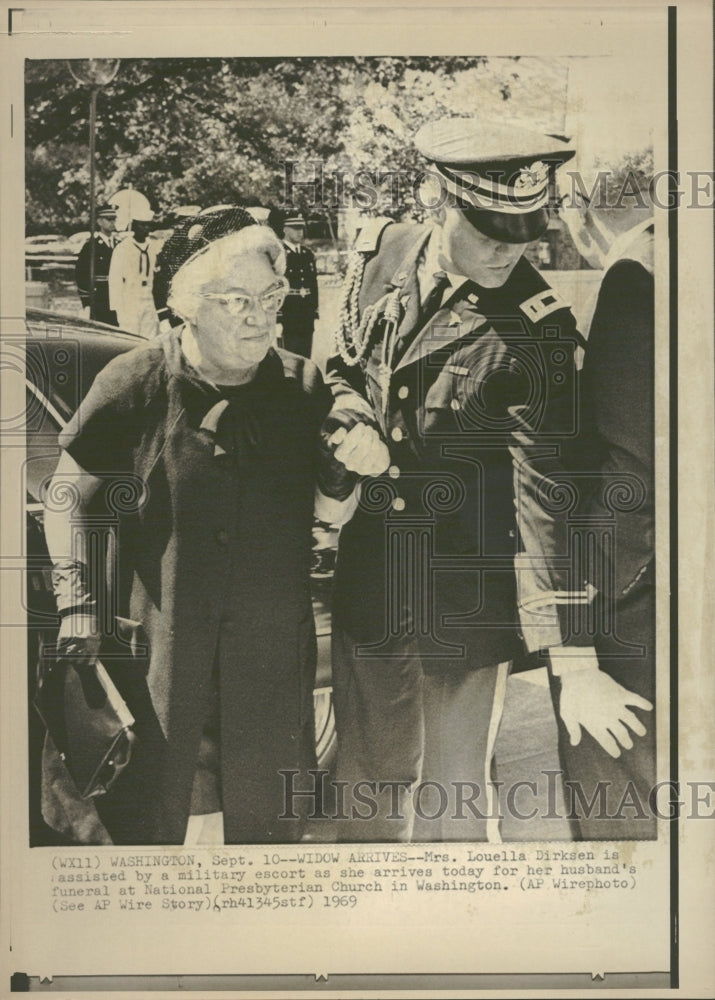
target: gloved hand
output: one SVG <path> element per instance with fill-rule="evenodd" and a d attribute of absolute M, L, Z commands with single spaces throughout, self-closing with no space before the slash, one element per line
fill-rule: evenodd
<path fill-rule="evenodd" d="M 646 728 L 636 715 L 630 710 L 630 706 L 649 712 L 654 707 L 649 701 L 625 688 L 599 669 L 583 669 L 561 675 L 561 691 L 559 712 L 569 734 L 571 746 L 579 745 L 582 737 L 582 728 L 586 729 L 590 734 L 612 758 L 620 757 L 622 749 L 629 750 L 634 746 L 631 732 L 638 736 L 645 736 Z"/>
<path fill-rule="evenodd" d="M 388 448 L 380 435 L 376 423 L 368 423 L 363 415 L 349 409 L 331 411 L 323 423 L 320 434 L 320 460 L 318 474 L 318 487 L 324 496 L 341 501 L 350 496 L 360 476 L 378 476 L 387 469 L 390 459 Z"/>

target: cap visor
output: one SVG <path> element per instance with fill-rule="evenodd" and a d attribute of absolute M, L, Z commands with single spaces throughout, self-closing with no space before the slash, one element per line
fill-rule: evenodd
<path fill-rule="evenodd" d="M 522 244 L 529 243 L 540 237 L 548 229 L 549 213 L 546 208 L 541 208 L 533 212 L 521 214 L 496 212 L 462 205 L 460 210 L 474 227 L 483 234 L 497 241 L 515 244 Z"/>

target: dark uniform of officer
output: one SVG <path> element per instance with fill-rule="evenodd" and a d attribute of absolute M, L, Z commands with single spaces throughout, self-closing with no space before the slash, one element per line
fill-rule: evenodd
<path fill-rule="evenodd" d="M 351 792 L 360 781 L 384 783 L 377 816 L 358 806 L 356 818 L 338 823 L 339 840 L 483 840 L 497 834 L 491 781 L 493 753 L 510 662 L 522 647 L 517 605 L 514 559 L 518 546 L 511 446 L 517 442 L 537 470 L 559 452 L 559 441 L 574 430 L 574 351 L 581 338 L 570 310 L 522 255 L 526 245 L 546 231 L 549 174 L 574 153 L 558 140 L 523 130 L 466 119 L 446 119 L 421 129 L 415 140 L 439 182 L 435 227 L 375 220 L 360 233 L 344 294 L 336 355 L 327 366 L 335 397 L 335 420 L 374 422 L 390 448 L 391 464 L 385 476 L 362 480 L 358 508 L 340 536 L 334 598 L 334 688 L 339 751 L 337 781 L 346 781 L 346 813 L 350 815 Z M 549 598 L 557 601 L 566 585 L 555 568 L 548 576 Z M 558 516 L 551 519 L 553 549 L 560 545 Z M 517 499 L 521 507 L 535 503 L 535 493 Z M 349 478 L 336 496 L 343 499 L 352 484 Z M 587 601 L 585 590 L 572 599 Z"/>
<path fill-rule="evenodd" d="M 552 691 L 559 721 L 559 748 L 566 779 L 580 786 L 584 798 L 574 802 L 575 832 L 583 839 L 656 839 L 657 827 L 649 796 L 656 783 L 656 721 L 637 698 L 655 706 L 656 680 L 655 647 L 656 625 L 655 589 L 654 330 L 653 221 L 646 220 L 620 239 L 609 256 L 590 327 L 581 378 L 581 427 L 574 459 L 574 492 L 579 498 L 578 514 L 582 524 L 590 525 L 594 543 L 586 572 L 597 593 L 594 603 L 595 645 L 600 671 L 632 694 L 628 705 L 638 721 L 621 714 L 636 737 L 629 734 L 615 759 L 588 730 L 574 746 L 559 711 L 565 677 L 552 677 Z M 606 789 L 605 816 L 585 805 L 599 798 L 599 786 Z M 594 690 L 599 677 L 581 674 L 582 682 Z"/>
<path fill-rule="evenodd" d="M 100 207 L 97 213 L 98 232 L 83 245 L 77 257 L 75 268 L 75 278 L 83 308 L 91 307 L 91 318 L 104 323 L 117 326 L 116 313 L 109 307 L 108 275 L 114 244 L 113 236 L 116 211 L 112 206 L 105 205 Z M 91 294 L 91 251 L 94 243 L 94 277 L 93 294 Z"/>
<path fill-rule="evenodd" d="M 315 255 L 301 243 L 305 229 L 305 220 L 300 214 L 289 214 L 283 221 L 283 232 L 277 234 L 282 238 L 286 255 L 286 269 L 285 276 L 291 286 L 278 319 L 283 329 L 282 337 L 284 349 L 310 359 L 315 322 L 318 316 L 318 288 Z"/>

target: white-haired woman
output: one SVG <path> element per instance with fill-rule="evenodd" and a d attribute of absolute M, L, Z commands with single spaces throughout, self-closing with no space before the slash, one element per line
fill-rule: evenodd
<path fill-rule="evenodd" d="M 139 743 L 128 768 L 96 806 L 104 827 L 114 843 L 279 842 L 299 838 L 303 824 L 284 803 L 284 788 L 315 765 L 312 705 L 315 640 L 309 584 L 311 532 L 317 476 L 322 475 L 326 491 L 342 498 L 350 488 L 330 489 L 346 470 L 375 472 L 375 444 L 360 426 L 343 430 L 335 454 L 319 434 L 332 400 L 312 362 L 275 348 L 275 319 L 285 294 L 283 249 L 275 236 L 240 209 L 229 208 L 186 223 L 166 243 L 161 264 L 169 281 L 169 306 L 185 321 L 147 346 L 115 359 L 100 375 L 59 441 L 64 448 L 54 485 L 72 483 L 80 503 L 73 513 L 47 508 L 46 525 L 61 623 L 60 642 L 71 654 L 91 660 L 98 653 L 97 603 L 105 599 L 87 569 L 91 558 L 82 549 L 94 511 L 116 516 L 116 610 L 145 625 L 151 649 L 146 676 L 126 671 L 119 686 L 135 718 Z M 123 479 L 134 486 L 135 499 L 109 510 Z"/>

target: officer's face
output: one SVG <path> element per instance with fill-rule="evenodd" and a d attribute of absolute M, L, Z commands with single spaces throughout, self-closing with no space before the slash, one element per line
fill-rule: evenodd
<path fill-rule="evenodd" d="M 101 233 L 108 236 L 115 231 L 115 223 L 114 219 L 100 216 L 96 222 Z"/>
<path fill-rule="evenodd" d="M 458 208 L 446 207 L 441 229 L 440 265 L 447 270 L 466 276 L 484 288 L 500 288 L 508 279 L 528 244 L 515 244 L 497 241 L 483 234 L 473 226 Z"/>
<path fill-rule="evenodd" d="M 298 244 L 301 243 L 304 237 L 304 227 L 300 226 L 285 226 L 284 231 L 285 240 L 294 244 Z"/>
<path fill-rule="evenodd" d="M 282 288 L 282 284 L 264 254 L 247 252 L 240 255 L 216 260 L 217 277 L 202 284 L 198 294 L 193 328 L 202 356 L 202 368 L 206 371 L 211 370 L 219 382 L 223 374 L 228 375 L 252 368 L 261 362 L 274 342 L 277 310 L 276 304 L 280 305 L 280 294 L 274 296 L 274 291 Z"/>

